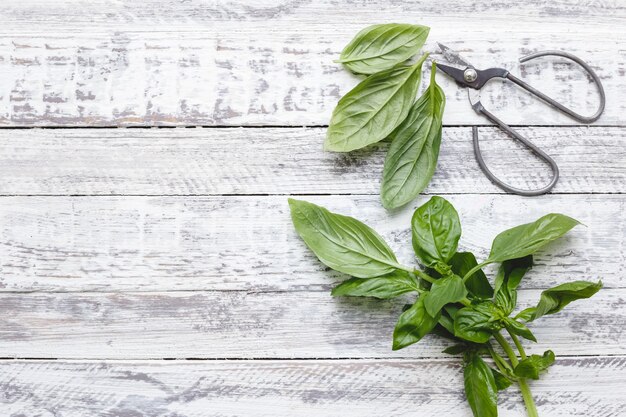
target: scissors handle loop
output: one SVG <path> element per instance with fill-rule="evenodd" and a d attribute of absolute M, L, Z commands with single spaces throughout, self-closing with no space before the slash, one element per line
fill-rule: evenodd
<path fill-rule="evenodd" d="M 487 178 L 502 189 L 515 194 L 523 196 L 535 196 L 542 195 L 550 191 L 556 184 L 559 178 L 559 169 L 555 161 L 547 154 L 522 135 L 512 128 L 504 123 L 494 115 L 480 105 L 475 108 L 499 126 L 504 131 L 521 142 L 549 165 L 552 171 L 552 177 L 549 183 L 545 186 L 538 189 L 530 190 L 520 189 L 507 184 L 494 175 L 487 166 L 482 155 L 479 144 L 478 129 L 476 126 L 472 126 L 473 145 L 475 157 L 481 169 Z"/>
<path fill-rule="evenodd" d="M 579 64 L 589 75 L 597 86 L 600 97 L 600 104 L 598 109 L 594 115 L 590 116 L 584 116 L 577 113 L 558 102 L 510 73 L 506 74 L 506 78 L 532 94 L 576 120 L 582 123 L 591 123 L 596 121 L 604 111 L 606 100 L 606 96 L 601 82 L 598 76 L 588 64 L 581 59 L 574 55 L 566 52 L 555 50 L 548 50 L 531 54 L 520 58 L 518 62 L 524 63 L 537 58 L 545 56 L 557 56 L 566 58 Z"/>
<path fill-rule="evenodd" d="M 495 176 L 488 168 L 483 158 L 480 148 L 477 127 L 472 127 L 474 153 L 481 170 L 495 184 L 506 191 L 523 196 L 535 196 L 547 193 L 555 186 L 559 178 L 559 170 L 555 161 L 547 154 L 522 135 L 484 108 L 479 99 L 472 99 L 473 95 L 470 92 L 470 101 L 475 111 L 482 114 L 497 125 L 505 132 L 519 141 L 550 166 L 553 175 L 549 183 L 541 188 L 533 190 L 520 189 L 507 184 Z M 597 120 L 604 111 L 606 100 L 605 93 L 600 79 L 590 66 L 578 57 L 566 52 L 550 50 L 535 53 L 520 58 L 520 63 L 544 56 L 559 56 L 572 60 L 581 66 L 590 75 L 597 87 L 600 97 L 600 106 L 593 116 L 584 116 L 577 113 L 536 89 L 510 73 L 506 72 L 502 78 L 506 78 L 532 94 L 576 120 L 583 123 L 591 123 Z M 492 77 L 484 77 L 486 81 Z"/>

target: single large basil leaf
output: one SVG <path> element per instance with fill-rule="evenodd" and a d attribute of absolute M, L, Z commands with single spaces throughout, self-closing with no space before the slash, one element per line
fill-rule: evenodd
<path fill-rule="evenodd" d="M 380 141 L 388 136 L 406 117 L 414 101 L 421 80 L 421 66 L 427 56 L 423 56 L 417 63 L 411 66 L 400 66 L 369 76 L 339 100 L 337 107 L 333 111 L 324 146 L 326 150 L 340 152 L 348 152 Z"/>
<path fill-rule="evenodd" d="M 360 31 L 355 37 L 343 50 L 338 61 L 342 63 L 353 72 L 363 74 L 373 74 L 390 68 L 409 59 L 419 51 L 425 42 L 429 32 L 429 27 L 417 25 L 389 23 L 370 26 Z"/>
<path fill-rule="evenodd" d="M 360 278 L 369 278 L 388 274 L 396 270 L 399 266 L 393 252 L 376 232 L 361 222 L 353 218 L 329 212 L 327 209 L 305 201 L 289 199 L 289 203 L 293 223 L 298 233 L 307 245 L 324 264 L 335 270 Z"/>
<path fill-rule="evenodd" d="M 372 297 L 382 299 L 387 299 L 396 297 L 402 294 L 418 290 L 417 284 L 414 280 L 406 271 L 396 270 L 390 274 L 378 277 L 362 279 L 363 278 L 352 278 L 340 284 L 333 289 L 331 293 L 334 296 L 351 296 Z"/>
<path fill-rule="evenodd" d="M 393 339 L 393 351 L 398 350 L 417 342 L 432 330 L 436 325 L 441 314 L 437 314 L 436 317 L 431 317 L 427 312 L 424 306 L 424 302 L 430 294 L 426 293 L 419 297 L 417 301 L 407 310 L 401 314 L 394 330 Z"/>
<path fill-rule="evenodd" d="M 542 292 L 539 302 L 534 313 L 533 320 L 544 315 L 557 313 L 574 300 L 589 298 L 599 291 L 602 287 L 601 281 L 596 283 L 585 281 L 577 281 L 560 285 Z"/>
<path fill-rule="evenodd" d="M 524 324 L 517 321 L 513 319 L 507 317 L 505 320 L 505 325 L 508 330 L 515 334 L 532 341 L 537 342 L 536 338 L 530 330 Z"/>
<path fill-rule="evenodd" d="M 513 311 L 517 303 L 517 288 L 526 272 L 532 267 L 533 259 L 531 254 L 526 257 L 504 261 L 501 265 L 495 280 L 494 301 L 508 316 Z"/>
<path fill-rule="evenodd" d="M 555 362 L 555 354 L 550 350 L 546 351 L 543 356 L 537 355 L 532 355 L 520 361 L 518 365 L 515 367 L 514 372 L 518 377 L 524 378 L 539 379 L 539 374 Z"/>
<path fill-rule="evenodd" d="M 429 267 L 433 267 L 439 262 L 447 263 L 456 252 L 459 239 L 461 235 L 461 227 L 458 215 L 452 204 L 443 198 L 434 196 L 425 204 L 417 208 L 412 218 L 412 242 L 414 250 L 417 256 L 423 264 Z"/>
<path fill-rule="evenodd" d="M 492 370 L 478 354 L 471 355 L 464 368 L 464 383 L 466 396 L 475 417 L 497 417 L 497 393 L 498 389 L 496 383 Z"/>
<path fill-rule="evenodd" d="M 451 275 L 438 279 L 432 284 L 428 298 L 425 301 L 425 306 L 426 310 L 430 316 L 436 316 L 446 304 L 453 303 L 460 301 L 467 296 L 467 291 L 463 282 L 462 278 L 456 275 Z"/>
<path fill-rule="evenodd" d="M 465 285 L 469 292 L 476 297 L 484 299 L 492 299 L 494 291 L 485 273 L 481 270 L 478 270 L 466 280 Z M 450 259 L 449 263 L 453 272 L 462 278 L 473 268 L 478 265 L 476 258 L 471 252 L 458 252 Z"/>
<path fill-rule="evenodd" d="M 490 338 L 493 332 L 502 328 L 497 308 L 492 302 L 484 302 L 482 303 L 460 309 L 456 314 L 454 318 L 454 332 L 455 336 L 475 343 L 486 343 Z"/>
<path fill-rule="evenodd" d="M 435 171 L 437 163 L 442 134 L 442 120 L 445 103 L 445 96 L 442 90 L 435 82 L 436 67 L 433 61 L 430 86 L 413 106 L 409 114 L 402 124 L 391 134 L 392 141 L 384 163 L 381 191 L 383 206 L 387 208 L 397 208 L 411 201 L 421 193 L 428 184 Z"/>
<path fill-rule="evenodd" d="M 521 225 L 505 231 L 496 236 L 493 242 L 490 254 L 486 262 L 500 262 L 511 259 L 520 258 L 533 254 L 540 248 L 562 236 L 574 227 L 580 223 L 578 221 L 562 214 L 553 213 L 544 216 L 534 222 Z"/>

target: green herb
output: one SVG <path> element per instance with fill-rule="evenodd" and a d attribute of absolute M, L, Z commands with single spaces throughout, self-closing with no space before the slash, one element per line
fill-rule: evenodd
<path fill-rule="evenodd" d="M 412 242 L 414 250 L 418 258 L 425 266 L 434 267 L 438 264 L 447 264 L 456 252 L 459 239 L 461 235 L 461 227 L 459 218 L 457 212 L 451 204 L 441 197 L 433 197 L 430 204 L 421 206 L 415 211 L 411 221 L 412 231 Z"/>
<path fill-rule="evenodd" d="M 340 99 L 332 114 L 324 146 L 327 151 L 348 152 L 388 139 L 391 143 L 384 165 L 381 192 L 382 204 L 389 209 L 397 208 L 409 202 L 425 189 L 435 172 L 442 135 L 442 121 L 445 104 L 444 93 L 435 81 L 435 64 L 432 65 L 430 85 L 415 103 L 415 99 L 421 82 L 422 65 L 428 54 L 424 54 L 414 65 L 407 66 L 403 63 L 416 55 L 423 45 L 430 29 L 426 26 L 403 24 L 384 24 L 371 26 L 363 30 L 344 48 L 338 61 L 353 72 L 370 75 Z"/>
<path fill-rule="evenodd" d="M 338 61 L 353 72 L 363 74 L 373 74 L 390 68 L 407 60 L 419 52 L 429 34 L 429 27 L 417 25 L 391 23 L 370 26 L 360 31 L 350 43 L 343 50 Z"/>
<path fill-rule="evenodd" d="M 393 298 L 402 294 L 419 290 L 417 283 L 406 271 L 401 270 L 397 270 L 389 274 L 378 277 L 364 279 L 358 278 L 352 278 L 345 281 L 333 289 L 331 294 L 334 296 L 365 296 L 383 299 Z"/>
<path fill-rule="evenodd" d="M 393 252 L 376 232 L 364 224 L 353 218 L 332 213 L 324 208 L 311 203 L 290 199 L 289 202 L 293 223 L 298 233 L 307 245 L 325 265 L 338 271 L 360 278 L 376 277 L 394 272 L 398 269 L 398 264 Z"/>
<path fill-rule="evenodd" d="M 470 353 L 466 359 L 466 363 L 464 369 L 464 384 L 467 399 L 475 416 L 486 417 L 497 417 L 497 394 L 498 390 L 494 376 L 493 371 L 477 353 Z"/>
<path fill-rule="evenodd" d="M 555 360 L 555 356 L 552 351 L 548 350 L 542 356 L 533 354 L 525 359 L 521 360 L 515 368 L 514 372 L 518 377 L 535 379 L 539 379 L 540 372 L 545 371 L 549 366 L 553 364 Z"/>
<path fill-rule="evenodd" d="M 333 112 L 327 133 L 325 145 L 325 150 L 340 152 L 346 152 L 358 149 L 385 139 L 407 116 L 417 93 L 421 77 L 421 68 L 426 56 L 425 54 L 418 62 L 410 66 L 401 66 L 371 75 L 342 97 Z"/>
<path fill-rule="evenodd" d="M 417 342 L 429 333 L 445 337 L 454 343 L 443 352 L 455 355 L 463 354 L 465 392 L 475 417 L 497 416 L 497 393 L 514 383 L 518 384 L 530 417 L 537 417 L 537 411 L 526 379 L 537 379 L 555 360 L 554 352 L 548 350 L 542 355 L 527 355 L 519 338 L 537 341 L 526 324 L 544 315 L 557 313 L 573 301 L 590 297 L 600 290 L 602 284 L 583 281 L 568 283 L 543 291 L 537 305 L 515 314 L 517 303 L 517 289 L 526 272 L 532 267 L 532 253 L 571 230 L 578 222 L 564 215 L 550 214 L 534 222 L 516 227 L 500 234 L 494 240 L 489 258 L 480 264 L 470 252 L 457 252 L 461 229 L 457 212 L 449 202 L 439 197 L 434 197 L 415 211 L 412 221 L 413 246 L 417 257 L 424 268 L 405 266 L 399 263 L 392 251 L 379 235 L 366 225 L 350 217 L 332 213 L 311 203 L 290 199 L 289 203 L 295 228 L 305 242 L 325 265 L 353 276 L 335 288 L 333 296 L 362 296 L 386 299 L 416 293 L 417 299 L 400 316 L 394 330 L 392 349 L 399 350 Z M 493 288 L 482 269 L 482 265 L 501 262 Z M 493 343 L 498 343 L 506 355 L 506 359 L 493 348 Z M 490 366 L 482 357 L 490 357 L 495 367 Z M 513 345 L 502 335 L 505 331 Z"/>
<path fill-rule="evenodd" d="M 404 121 L 390 136 L 392 141 L 384 164 L 381 194 L 383 205 L 387 208 L 397 208 L 413 200 L 427 186 L 435 171 L 437 163 L 442 135 L 442 120 L 445 103 L 445 95 L 435 80 L 436 67 L 432 64 L 430 86 L 413 106 L 408 116 Z"/>

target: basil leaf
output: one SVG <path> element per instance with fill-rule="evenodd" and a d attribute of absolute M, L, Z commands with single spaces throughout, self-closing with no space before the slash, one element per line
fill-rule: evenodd
<path fill-rule="evenodd" d="M 550 350 L 546 351 L 543 356 L 537 355 L 531 355 L 525 359 L 520 361 L 514 370 L 515 375 L 524 378 L 539 379 L 539 374 L 555 362 L 555 354 Z"/>
<path fill-rule="evenodd" d="M 498 371 L 494 369 L 491 369 L 492 372 L 494 377 L 494 380 L 497 391 L 501 391 L 504 390 L 509 387 L 512 383 L 512 381 L 507 377 Z"/>
<path fill-rule="evenodd" d="M 348 152 L 380 141 L 388 136 L 406 117 L 414 101 L 421 80 L 421 68 L 426 56 L 425 54 L 415 65 L 397 67 L 371 75 L 360 83 L 339 100 L 337 107 L 333 111 L 324 146 L 326 150 L 340 152 Z"/>
<path fill-rule="evenodd" d="M 574 227 L 580 223 L 576 220 L 561 214 L 552 213 L 544 216 L 532 223 L 524 224 L 505 231 L 496 236 L 493 242 L 490 254 L 486 262 L 500 262 L 511 259 L 521 258 L 534 253 L 540 248 L 562 236 Z"/>
<path fill-rule="evenodd" d="M 335 270 L 360 278 L 369 278 L 384 275 L 393 272 L 400 267 L 392 251 L 376 232 L 356 219 L 330 212 L 324 208 L 308 202 L 292 199 L 288 199 L 293 223 L 298 233 L 307 245 L 324 264 Z"/>
<path fill-rule="evenodd" d="M 571 302 L 579 299 L 583 299 L 591 297 L 602 288 L 601 280 L 597 283 L 585 281 L 576 281 L 569 283 L 563 284 L 553 288 L 543 291 L 536 309 L 533 320 L 547 314 L 553 314 L 560 311 Z"/>
<path fill-rule="evenodd" d="M 464 372 L 464 383 L 466 396 L 475 417 L 497 417 L 497 388 L 495 379 L 492 370 L 479 355 L 473 354 L 465 365 Z"/>
<path fill-rule="evenodd" d="M 483 271 L 479 269 L 466 280 L 465 285 L 469 292 L 476 297 L 484 299 L 492 299 L 494 291 Z M 462 278 L 473 268 L 478 265 L 476 258 L 471 252 L 458 252 L 450 259 L 449 263 L 453 272 Z"/>
<path fill-rule="evenodd" d="M 444 334 L 436 333 L 439 335 L 445 337 L 451 338 L 455 338 L 454 333 L 454 324 L 453 319 L 446 315 L 442 314 L 438 322 L 439 325 L 438 328 L 440 327 L 448 334 Z"/>
<path fill-rule="evenodd" d="M 505 318 L 505 324 L 506 328 L 513 333 L 531 341 L 537 342 L 536 338 L 528 328 L 524 324 L 509 318 Z"/>
<path fill-rule="evenodd" d="M 493 332 L 502 328 L 497 316 L 497 308 L 492 302 L 485 302 L 473 306 L 460 309 L 456 314 L 454 320 L 454 332 L 455 336 L 475 343 L 486 343 L 490 338 Z"/>
<path fill-rule="evenodd" d="M 468 345 L 464 344 L 457 344 L 452 346 L 451 346 L 443 350 L 442 353 L 444 353 L 452 355 L 458 355 L 465 352 L 470 348 Z"/>
<path fill-rule="evenodd" d="M 442 90 L 435 82 L 436 67 L 433 61 L 430 86 L 413 106 L 408 116 L 402 123 L 391 135 L 392 141 L 384 163 L 381 191 L 382 202 L 385 208 L 397 208 L 411 201 L 426 188 L 435 171 L 437 163 L 442 134 L 442 120 L 445 103 L 445 96 Z"/>
<path fill-rule="evenodd" d="M 449 317 L 450 317 L 454 320 L 456 316 L 456 314 L 462 307 L 456 304 L 447 304 L 443 309 Z"/>
<path fill-rule="evenodd" d="M 398 350 L 417 342 L 434 328 L 440 318 L 440 313 L 435 317 L 431 317 L 425 310 L 424 303 L 430 294 L 426 293 L 421 295 L 412 307 L 400 315 L 393 334 L 393 351 Z"/>
<path fill-rule="evenodd" d="M 467 291 L 461 278 L 456 275 L 451 275 L 437 280 L 432 284 L 428 298 L 425 301 L 425 306 L 426 310 L 430 316 L 434 316 L 439 313 L 442 308 L 447 304 L 457 302 L 463 299 L 467 296 Z"/>
<path fill-rule="evenodd" d="M 525 309 L 520 312 L 515 316 L 515 320 L 520 320 L 526 322 L 532 321 L 533 320 L 536 309 L 535 307 L 531 307 L 526 309 Z"/>
<path fill-rule="evenodd" d="M 522 258 L 509 260 L 502 263 L 495 280 L 494 301 L 508 316 L 513 311 L 517 303 L 517 288 L 526 272 L 532 267 L 533 260 L 531 255 Z"/>
<path fill-rule="evenodd" d="M 417 256 L 423 264 L 429 267 L 433 267 L 439 262 L 447 263 L 456 252 L 461 233 L 460 221 L 457 213 L 453 206 L 446 200 L 438 196 L 434 196 L 426 203 L 417 209 L 412 218 L 412 242 L 414 250 Z"/>
<path fill-rule="evenodd" d="M 342 63 L 353 72 L 363 74 L 372 74 L 392 67 L 409 59 L 419 51 L 425 42 L 429 32 L 429 27 L 417 25 L 389 23 L 370 26 L 360 31 L 355 37 L 342 51 L 338 62 Z"/>
<path fill-rule="evenodd" d="M 378 277 L 362 279 L 360 278 L 352 278 L 338 285 L 332 290 L 331 295 L 336 296 L 351 296 L 372 297 L 382 299 L 389 299 L 410 292 L 419 290 L 415 282 L 406 271 L 396 270 L 390 274 Z"/>

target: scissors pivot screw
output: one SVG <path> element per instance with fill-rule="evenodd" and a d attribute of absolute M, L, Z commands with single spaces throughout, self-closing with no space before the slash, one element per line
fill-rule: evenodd
<path fill-rule="evenodd" d="M 471 82 L 469 83 L 476 81 L 478 75 L 475 69 L 471 68 L 469 68 L 464 71 L 464 80 L 467 82 Z"/>

